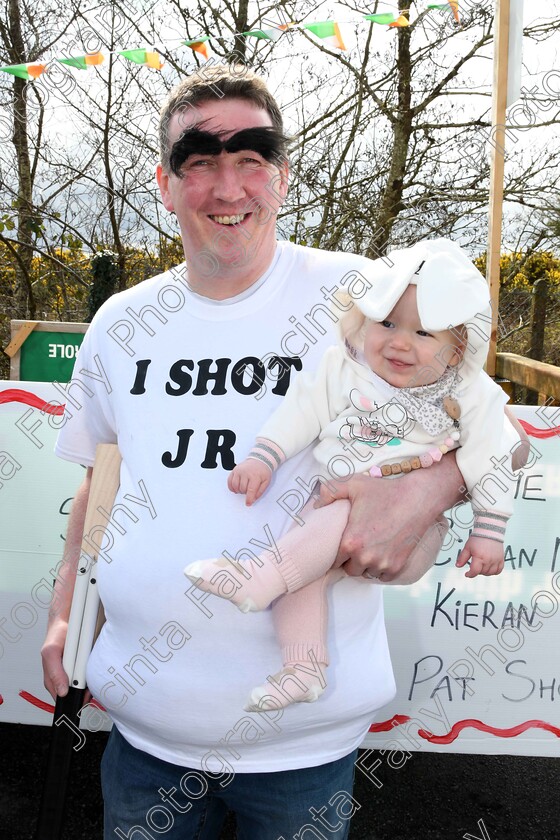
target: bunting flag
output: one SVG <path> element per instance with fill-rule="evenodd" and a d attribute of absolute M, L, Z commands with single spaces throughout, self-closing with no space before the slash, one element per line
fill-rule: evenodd
<path fill-rule="evenodd" d="M 0 70 L 9 74 L 23 79 L 27 81 L 30 79 L 37 79 L 46 69 L 46 65 L 37 63 L 31 63 L 27 64 L 23 64 L 0 67 Z"/>
<path fill-rule="evenodd" d="M 242 35 L 246 37 L 248 36 L 253 37 L 260 39 L 270 40 L 276 42 L 280 38 L 283 33 L 282 28 L 278 28 L 268 29 L 264 30 L 260 29 L 243 32 Z"/>
<path fill-rule="evenodd" d="M 393 23 L 397 19 L 393 13 L 376 13 L 378 14 L 365 15 L 364 18 L 375 23 L 382 24 L 389 24 Z"/>
<path fill-rule="evenodd" d="M 406 16 L 401 14 L 396 20 L 389 24 L 389 27 L 408 27 L 410 24 L 409 20 Z"/>
<path fill-rule="evenodd" d="M 307 30 L 328 45 L 341 50 L 346 50 L 339 23 L 333 20 L 298 24 L 294 22 L 279 24 L 268 24 L 266 28 L 250 30 L 242 33 L 235 33 L 235 37 L 243 36 L 276 42 L 286 30 Z M 144 48 L 123 50 L 115 53 L 132 62 L 160 70 L 164 64 L 158 52 Z M 408 9 L 362 15 L 361 19 L 376 24 L 386 25 L 390 28 L 408 27 L 410 22 L 406 15 Z M 26 80 L 35 79 L 48 69 L 43 63 L 23 63 L 14 65 L 0 67 L 1 71 Z M 78 56 L 52 59 L 65 65 L 78 69 L 86 69 L 91 66 L 102 65 L 106 56 L 99 52 Z M 175 41 L 199 53 L 208 61 L 210 54 L 210 34 L 187 40 Z M 427 10 L 449 10 L 459 24 L 459 0 L 446 0 L 446 2 L 433 2 L 427 4 Z M 361 21 L 352 21 L 358 25 Z"/>
<path fill-rule="evenodd" d="M 208 44 L 209 36 L 204 36 L 197 39 L 188 40 L 184 40 L 182 43 L 187 46 L 194 51 L 198 52 L 208 59 L 210 54 L 209 46 Z"/>
<path fill-rule="evenodd" d="M 159 70 L 163 67 L 163 63 L 159 54 L 159 53 L 145 49 L 137 49 L 131 50 L 120 51 L 118 54 L 135 63 L 143 65 Z"/>
<path fill-rule="evenodd" d="M 300 28 L 309 30 L 313 34 L 325 42 L 328 46 L 342 50 L 347 50 L 340 31 L 339 23 L 333 21 L 315 22 L 314 23 L 302 24 Z"/>
<path fill-rule="evenodd" d="M 79 69 L 86 69 L 90 66 L 102 65 L 106 57 L 101 53 L 97 52 L 77 57 L 73 57 L 62 59 L 57 59 L 60 63 Z"/>
<path fill-rule="evenodd" d="M 346 50 L 340 31 L 339 24 L 334 21 L 315 22 L 314 23 L 302 24 L 300 28 L 308 30 L 317 37 L 324 41 L 330 46 L 342 50 Z"/>
<path fill-rule="evenodd" d="M 458 7 L 458 0 L 448 0 L 449 5 L 453 14 L 455 20 L 458 24 L 460 22 L 459 18 Z"/>
<path fill-rule="evenodd" d="M 444 3 L 431 3 L 427 5 L 427 8 L 431 10 L 443 10 L 452 12 L 456 22 L 458 23 L 460 22 L 458 10 L 458 0 L 448 0 Z"/>

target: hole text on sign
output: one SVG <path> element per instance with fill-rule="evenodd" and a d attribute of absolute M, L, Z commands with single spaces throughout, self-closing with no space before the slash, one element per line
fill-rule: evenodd
<path fill-rule="evenodd" d="M 75 358 L 79 349 L 79 345 L 52 344 L 47 345 L 49 349 L 48 358 L 58 358 L 56 357 L 71 359 Z"/>

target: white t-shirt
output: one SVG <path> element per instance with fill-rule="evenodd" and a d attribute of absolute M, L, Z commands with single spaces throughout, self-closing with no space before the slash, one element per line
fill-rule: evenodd
<path fill-rule="evenodd" d="M 382 588 L 349 577 L 334 585 L 330 593 L 328 688 L 318 701 L 260 715 L 243 711 L 250 689 L 283 667 L 269 610 L 246 616 L 226 601 L 200 592 L 183 576 L 183 567 L 194 560 L 251 550 L 256 554 L 294 524 L 289 512 L 302 505 L 314 466 L 309 448 L 279 468 L 265 496 L 251 508 L 227 489 L 227 472 L 247 455 L 258 430 L 282 397 L 298 369 L 314 371 L 327 345 L 334 342 L 332 295 L 362 281 L 359 272 L 365 258 L 315 250 L 280 242 L 268 276 L 254 292 L 218 306 L 188 291 L 184 265 L 112 297 L 96 314 L 78 355 L 67 402 L 70 416 L 60 433 L 56 451 L 63 458 L 92 466 L 97 443 L 117 442 L 122 455 L 121 484 L 98 566 L 99 589 L 107 619 L 89 660 L 87 678 L 92 694 L 106 707 L 123 735 L 134 746 L 173 764 L 219 772 L 267 772 L 319 765 L 346 755 L 359 745 L 377 710 L 394 696 L 394 682 L 383 621 Z"/>

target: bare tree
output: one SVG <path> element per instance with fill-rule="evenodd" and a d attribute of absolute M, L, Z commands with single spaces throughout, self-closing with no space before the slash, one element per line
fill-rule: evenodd
<path fill-rule="evenodd" d="M 4 63 L 23 63 L 48 56 L 48 72 L 35 81 L 6 77 L 0 93 L 15 115 L 13 154 L 0 145 L 0 164 L 6 204 L 0 210 L 0 230 L 17 276 L 16 312 L 21 315 L 34 314 L 32 254 L 41 253 L 75 282 L 69 260 L 61 259 L 61 248 L 83 249 L 84 256 L 102 248 L 117 253 L 121 288 L 165 267 L 177 248 L 176 229 L 158 202 L 153 173 L 157 155 L 156 123 L 158 107 L 166 92 L 186 74 L 205 71 L 205 58 L 180 43 L 209 34 L 213 52 L 210 61 L 243 63 L 263 73 L 281 105 L 294 141 L 290 196 L 279 218 L 280 235 L 321 248 L 350 250 L 371 255 L 427 235 L 453 235 L 483 250 L 489 171 L 485 148 L 490 134 L 489 71 L 493 22 L 491 0 L 463 0 L 460 25 L 447 12 L 429 11 L 399 0 L 399 9 L 411 25 L 389 32 L 364 20 L 364 12 L 349 0 L 339 14 L 354 21 L 356 47 L 346 53 L 331 48 L 304 29 L 288 28 L 277 42 L 242 33 L 328 18 L 321 3 L 262 0 L 159 0 L 138 5 L 127 0 L 101 0 L 95 9 L 76 6 L 62 18 L 52 2 L 33 16 L 21 0 L 7 0 L 7 24 L 0 23 Z M 544 226 L 545 212 L 557 206 L 560 145 L 555 138 L 543 148 L 518 152 L 529 126 L 535 136 L 560 120 L 556 88 L 541 86 L 512 111 L 504 196 L 514 228 L 533 242 Z M 117 52 L 143 46 L 156 48 L 166 63 L 161 73 L 125 61 Z M 86 72 L 62 67 L 52 54 L 74 56 L 97 51 L 106 55 L 105 63 Z M 560 21 L 553 19 L 527 27 L 526 38 L 544 40 L 559 32 Z M 1 226 L 15 213 L 14 231 Z"/>
<path fill-rule="evenodd" d="M 16 178 L 9 189 L 13 197 L 10 205 L 15 211 L 15 217 L 14 234 L 2 237 L 14 259 L 16 279 L 14 299 L 14 314 L 18 317 L 35 316 L 35 306 L 31 281 L 31 266 L 36 236 L 40 233 L 41 218 L 34 201 L 34 189 L 42 140 L 45 104 L 40 92 L 33 82 L 14 75 L 2 88 L 0 95 L 4 102 L 9 102 L 12 119 L 12 130 L 11 139 L 15 154 L 15 168 Z M 59 41 L 73 20 L 73 14 L 42 8 L 35 9 L 19 0 L 7 0 L 5 18 L 0 19 L 0 48 L 2 63 L 8 65 L 24 65 L 37 62 Z M 4 208 L 4 217 L 9 218 L 8 208 Z"/>

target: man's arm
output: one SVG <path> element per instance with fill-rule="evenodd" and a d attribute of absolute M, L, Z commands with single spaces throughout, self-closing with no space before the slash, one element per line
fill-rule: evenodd
<path fill-rule="evenodd" d="M 452 451 L 428 469 L 417 470 L 396 480 L 372 479 L 368 476 L 356 476 L 346 482 L 330 482 L 338 487 L 334 495 L 322 484 L 320 499 L 316 506 L 328 504 L 336 499 L 348 498 L 352 505 L 349 521 L 341 541 L 335 567 L 343 566 L 348 575 L 361 576 L 366 570 L 376 576 L 383 575 L 383 581 L 390 581 L 402 571 L 412 551 L 428 529 L 442 513 L 464 500 L 465 482 L 456 462 L 456 452 Z M 504 411 L 521 439 L 511 453 L 512 470 L 517 471 L 526 465 L 530 450 L 530 442 L 524 430 L 507 405 Z"/>
<path fill-rule="evenodd" d="M 403 570 L 410 554 L 427 530 L 441 514 L 463 500 L 464 482 L 456 463 L 455 453 L 451 452 L 427 469 L 421 469 L 395 480 L 371 477 L 363 475 L 338 483 L 335 496 L 322 484 L 319 505 L 325 505 L 336 499 L 348 498 L 352 505 L 348 525 L 343 535 L 335 566 L 343 566 L 348 575 L 361 576 L 366 570 L 376 576 L 383 575 L 383 581 L 390 581 Z"/>
<path fill-rule="evenodd" d="M 80 555 L 84 525 L 93 469 L 88 467 L 86 475 L 75 496 L 70 513 L 62 566 L 56 582 L 50 610 L 46 638 L 41 650 L 44 676 L 44 685 L 54 699 L 58 696 L 65 696 L 68 690 L 68 678 L 62 666 L 62 657 L 67 633 L 70 610 L 78 562 Z"/>

